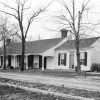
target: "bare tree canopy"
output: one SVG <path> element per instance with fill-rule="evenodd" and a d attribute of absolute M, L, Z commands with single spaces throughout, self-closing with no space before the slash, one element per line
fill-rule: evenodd
<path fill-rule="evenodd" d="M 0 37 L 1 45 L 3 45 L 3 63 L 4 67 L 3 67 L 5 71 L 6 69 L 6 52 L 7 44 L 7 40 L 13 37 L 15 29 L 15 27 L 11 25 L 10 24 L 8 20 L 8 18 L 6 18 L 0 17 Z"/>
<path fill-rule="evenodd" d="M 6 3 L 2 3 L 5 8 L 10 10 L 6 11 L 7 10 L 0 10 L 0 12 L 4 13 L 5 14 L 9 15 L 15 18 L 17 21 L 20 31 L 21 35 L 18 34 L 19 38 L 20 37 L 22 41 L 22 58 L 21 56 L 22 60 L 21 71 L 25 70 L 24 69 L 24 61 L 25 47 L 25 42 L 28 32 L 28 31 L 30 27 L 30 26 L 35 19 L 42 13 L 43 13 L 50 4 L 46 5 L 48 6 L 38 8 L 34 10 L 30 7 L 32 6 L 28 6 L 27 8 L 27 4 L 31 3 L 30 0 L 15 0 L 16 7 L 15 5 L 14 7 L 9 5 Z"/>
<path fill-rule="evenodd" d="M 83 38 L 83 36 L 88 36 L 88 33 L 86 33 L 87 29 L 88 31 L 91 24 L 92 26 L 92 23 L 88 23 L 86 22 L 86 18 L 89 16 L 87 15 L 89 10 L 90 10 L 91 6 L 89 4 L 91 0 L 82 0 L 84 1 L 78 0 L 77 1 L 80 1 L 78 2 L 76 3 L 76 1 L 76 0 L 60 0 L 59 1 L 57 0 L 57 2 L 58 2 L 63 6 L 64 10 L 64 11 L 59 14 L 61 15 L 56 15 L 55 18 L 56 18 L 58 23 L 62 25 L 62 26 L 68 30 L 71 30 L 71 33 L 74 35 L 75 39 L 75 44 L 77 59 L 77 66 L 78 70 L 77 68 L 78 73 L 81 73 L 80 58 L 80 49 L 79 51 L 80 43 L 80 38 Z M 80 4 L 78 5 L 76 4 L 78 3 Z"/>

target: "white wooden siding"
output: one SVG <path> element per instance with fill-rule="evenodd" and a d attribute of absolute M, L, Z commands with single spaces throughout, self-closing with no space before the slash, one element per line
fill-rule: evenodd
<path fill-rule="evenodd" d="M 55 69 L 54 62 L 54 57 L 47 57 L 47 69 Z"/>
<path fill-rule="evenodd" d="M 92 46 L 92 63 L 99 63 L 100 65 L 100 39 L 98 39 Z"/>

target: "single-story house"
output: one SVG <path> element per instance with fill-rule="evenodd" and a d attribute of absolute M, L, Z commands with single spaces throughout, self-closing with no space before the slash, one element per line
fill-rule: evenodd
<path fill-rule="evenodd" d="M 45 69 L 75 69 L 75 67 L 77 64 L 76 54 L 75 45 L 75 41 L 73 40 L 69 40 L 68 37 L 64 37 L 66 38 L 61 38 L 47 39 L 34 41 L 28 42 L 26 42 L 25 55 L 25 59 L 26 69 L 30 68 L 30 67 L 34 68 Z M 81 69 L 86 71 L 90 70 L 92 63 L 100 63 L 100 37 L 92 37 L 94 38 L 90 38 L 82 39 L 80 41 L 80 55 Z M 21 64 L 21 43 L 11 43 L 7 44 L 7 56 L 6 65 L 8 66 L 19 67 Z M 3 51 L 1 47 L 0 52 L 0 65 L 2 68 L 3 64 Z"/>

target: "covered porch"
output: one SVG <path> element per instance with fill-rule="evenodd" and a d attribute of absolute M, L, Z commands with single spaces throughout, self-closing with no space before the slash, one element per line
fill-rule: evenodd
<path fill-rule="evenodd" d="M 25 69 L 31 68 L 42 69 L 43 70 L 47 68 L 47 57 L 45 57 L 41 55 L 37 55 L 29 54 L 30 55 L 26 54 L 24 57 L 24 61 Z M 14 68 L 22 66 L 21 65 L 21 55 L 7 55 L 6 58 L 6 66 L 7 68 L 12 67 Z M 2 54 L 0 57 L 0 67 L 3 68 L 4 62 L 4 58 Z"/>

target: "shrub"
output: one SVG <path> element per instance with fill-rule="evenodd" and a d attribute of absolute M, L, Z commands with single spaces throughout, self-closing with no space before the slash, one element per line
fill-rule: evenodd
<path fill-rule="evenodd" d="M 12 66 L 10 66 L 10 69 L 14 69 L 14 67 Z"/>
<path fill-rule="evenodd" d="M 94 72 L 95 71 L 100 72 L 100 64 L 96 63 L 93 63 L 91 66 L 91 71 Z"/>

